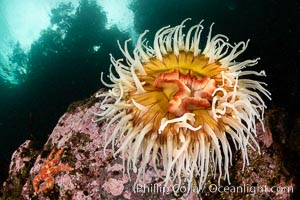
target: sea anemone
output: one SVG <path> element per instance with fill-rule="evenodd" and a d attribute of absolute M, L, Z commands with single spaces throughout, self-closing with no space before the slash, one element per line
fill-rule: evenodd
<path fill-rule="evenodd" d="M 247 151 L 247 145 L 260 153 L 259 146 L 255 139 L 256 133 L 256 120 L 260 121 L 263 126 L 263 116 L 266 106 L 260 94 L 264 95 L 270 99 L 270 94 L 265 88 L 266 83 L 249 78 L 255 76 L 266 76 L 264 71 L 259 72 L 245 69 L 256 65 L 259 59 L 247 60 L 240 62 L 234 60 L 246 50 L 249 41 L 230 44 L 226 36 L 219 34 L 212 37 L 212 24 L 208 34 L 205 48 L 201 50 L 200 36 L 203 29 L 202 21 L 184 33 L 186 19 L 179 25 L 174 27 L 166 26 L 157 31 L 154 38 L 153 47 L 149 46 L 147 41 L 144 37 L 148 31 L 141 34 L 132 53 L 128 49 L 128 39 L 123 47 L 118 43 L 120 49 L 125 56 L 125 60 L 111 57 L 112 66 L 108 77 L 112 83 L 103 82 L 103 73 L 101 79 L 104 85 L 110 88 L 108 92 L 97 94 L 96 97 L 105 97 L 101 104 L 102 112 L 97 114 L 98 120 L 109 119 L 107 130 L 104 135 L 106 141 L 105 148 L 111 143 L 115 155 L 121 153 L 123 164 L 129 174 L 131 168 L 137 175 L 137 184 L 144 177 L 146 166 L 150 164 L 166 185 L 173 184 L 187 184 L 190 190 L 193 178 L 197 177 L 198 186 L 203 187 L 210 170 L 213 175 L 218 174 L 218 184 L 222 176 L 229 181 L 229 166 L 232 162 L 232 154 L 231 145 L 240 150 L 242 154 L 244 166 L 249 163 Z M 116 128 L 109 134 L 109 128 L 112 124 L 116 124 Z M 118 150 L 114 150 L 116 143 L 119 143 Z"/>

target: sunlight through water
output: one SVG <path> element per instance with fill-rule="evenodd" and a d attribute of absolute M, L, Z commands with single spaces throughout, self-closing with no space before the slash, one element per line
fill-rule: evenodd
<path fill-rule="evenodd" d="M 18 48 L 18 52 L 22 52 L 25 56 L 29 51 L 32 43 L 38 39 L 42 30 L 44 30 L 50 26 L 50 18 L 51 10 L 59 5 L 59 3 L 64 3 L 71 2 L 76 9 L 79 4 L 80 0 L 53 0 L 49 1 L 31 0 L 22 1 L 16 0 L 5 0 L 0 2 L 0 77 L 0 81 L 8 85 L 15 85 L 20 84 L 29 71 L 26 60 L 23 64 L 12 62 L 10 58 L 17 46 Z M 134 27 L 134 15 L 132 11 L 129 7 L 132 0 L 116 1 L 118 0 L 97 0 L 98 5 L 101 6 L 107 18 L 107 23 L 105 28 L 109 29 L 115 26 L 121 31 L 125 33 L 129 33 L 131 37 L 135 41 L 137 37 L 137 34 Z"/>

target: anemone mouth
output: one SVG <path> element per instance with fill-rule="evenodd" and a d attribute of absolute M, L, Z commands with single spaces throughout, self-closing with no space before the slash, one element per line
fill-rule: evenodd
<path fill-rule="evenodd" d="M 131 98 L 138 104 L 145 106 L 143 115 L 138 107 L 129 108 L 127 113 L 134 113 L 133 121 L 133 126 L 140 124 L 146 124 L 152 122 L 154 123 L 152 132 L 159 130 L 159 137 L 165 137 L 169 132 L 173 132 L 176 136 L 180 126 L 174 127 L 171 121 L 181 117 L 185 114 L 189 114 L 193 116 L 188 118 L 188 121 L 185 125 L 190 127 L 195 126 L 189 129 L 192 135 L 200 129 L 206 121 L 214 121 L 209 114 L 211 108 L 213 96 L 212 95 L 218 85 L 221 85 L 221 77 L 219 76 L 222 71 L 226 71 L 226 68 L 222 67 L 220 63 L 208 63 L 209 59 L 202 54 L 194 56 L 193 52 L 188 52 L 180 51 L 177 57 L 171 51 L 164 55 L 162 61 L 152 57 L 149 61 L 142 63 L 147 75 L 142 75 L 138 76 L 139 80 L 143 83 L 144 93 L 132 94 Z M 181 124 L 183 128 L 185 124 Z"/>
<path fill-rule="evenodd" d="M 264 87 L 265 83 L 250 79 L 243 78 L 244 75 L 265 76 L 265 72 L 248 71 L 243 69 L 257 64 L 258 59 L 239 62 L 233 61 L 246 49 L 248 42 L 241 42 L 231 46 L 227 37 L 219 34 L 213 37 L 211 36 L 212 26 L 209 33 L 204 51 L 200 50 L 200 37 L 203 27 L 200 23 L 190 28 L 185 35 L 183 32 L 185 19 L 181 24 L 175 27 L 164 27 L 156 32 L 153 48 L 148 45 L 144 37 L 147 31 L 141 35 L 133 52 L 133 56 L 129 53 L 126 41 L 123 49 L 119 43 L 120 48 L 126 59 L 126 64 L 122 59 L 116 60 L 111 56 L 112 65 L 118 76 L 111 71 L 109 77 L 113 84 L 103 83 L 111 89 L 107 93 L 98 95 L 115 99 L 114 103 L 105 101 L 101 102 L 102 113 L 96 114 L 100 120 L 110 118 L 107 129 L 114 123 L 118 124 L 112 134 L 108 136 L 108 130 L 104 133 L 106 140 L 105 149 L 111 142 L 113 150 L 116 143 L 120 144 L 114 155 L 121 153 L 128 173 L 132 170 L 138 173 L 137 182 L 141 181 L 148 162 L 152 162 L 153 167 L 157 174 L 166 184 L 170 183 L 187 184 L 190 190 L 193 176 L 198 176 L 198 185 L 202 188 L 211 167 L 213 174 L 219 172 L 219 182 L 222 175 L 229 181 L 229 172 L 228 168 L 231 163 L 232 153 L 227 137 L 231 137 L 236 149 L 240 149 L 243 156 L 244 165 L 248 164 L 247 145 L 259 151 L 259 146 L 255 139 L 256 126 L 254 121 L 258 120 L 263 124 L 263 113 L 266 106 L 259 93 L 263 94 L 270 99 L 270 94 Z M 163 173 L 159 172 L 158 167 L 163 168 Z M 249 144 L 250 139 L 256 147 Z"/>

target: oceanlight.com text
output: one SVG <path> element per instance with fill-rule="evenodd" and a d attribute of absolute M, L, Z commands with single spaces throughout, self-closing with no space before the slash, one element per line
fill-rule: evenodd
<path fill-rule="evenodd" d="M 276 192 L 285 193 L 293 193 L 293 187 L 291 186 L 270 186 L 262 185 L 252 186 L 244 184 L 245 185 L 239 186 L 219 186 L 215 184 L 212 184 L 208 186 L 208 188 L 209 192 L 214 193 L 218 192 L 221 193 L 248 193 L 252 194 L 261 193 L 278 193 Z"/>
<path fill-rule="evenodd" d="M 227 186 L 223 186 L 215 184 L 211 184 L 209 185 L 205 188 L 201 188 L 193 187 L 189 189 L 187 186 L 183 186 L 176 185 L 176 184 L 171 187 L 166 187 L 159 184 L 149 184 L 151 185 L 143 184 L 137 184 L 133 189 L 134 193 L 156 193 L 169 194 L 175 192 L 175 193 L 179 192 L 183 194 L 188 193 L 192 190 L 193 192 L 198 194 L 203 192 L 204 191 L 212 193 L 243 193 L 247 194 L 268 193 L 293 193 L 294 189 L 292 186 L 271 186 L 261 185 L 253 186 L 245 184 L 240 186 L 229 185 Z"/>

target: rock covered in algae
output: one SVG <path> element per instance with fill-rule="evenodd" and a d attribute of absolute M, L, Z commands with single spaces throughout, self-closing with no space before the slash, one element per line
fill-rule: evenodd
<path fill-rule="evenodd" d="M 232 146 L 233 154 L 232 166 L 230 168 L 230 184 L 222 180 L 219 188 L 217 178 L 208 176 L 204 190 L 197 190 L 196 185 L 190 193 L 186 194 L 184 187 L 176 194 L 172 192 L 172 186 L 164 187 L 162 181 L 150 166 L 146 169 L 146 174 L 143 183 L 139 184 L 133 189 L 136 178 L 136 173 L 123 174 L 122 158 L 118 155 L 114 157 L 111 144 L 104 153 L 104 138 L 103 134 L 107 126 L 107 122 L 96 123 L 91 120 L 96 118 L 91 111 L 100 112 L 99 100 L 93 97 L 83 101 L 73 103 L 59 121 L 41 151 L 36 149 L 30 140 L 25 141 L 14 153 L 11 160 L 8 179 L 4 183 L 1 190 L 1 199 L 140 199 L 209 199 L 213 198 L 220 199 L 291 199 L 294 191 L 287 191 L 287 187 L 294 190 L 294 181 L 293 176 L 283 170 L 284 159 L 281 150 L 281 144 L 274 142 L 272 133 L 268 125 L 264 133 L 261 126 L 257 125 L 258 140 L 261 147 L 261 155 L 249 147 L 248 151 L 250 164 L 242 171 L 243 165 L 242 154 Z M 53 147 L 65 149 L 58 163 L 75 168 L 70 172 L 61 171 L 54 176 L 54 187 L 35 196 L 32 184 L 32 180 L 39 172 L 41 166 L 45 161 Z M 110 126 L 109 134 L 113 132 L 114 126 Z M 196 184 L 197 176 L 194 181 Z"/>

